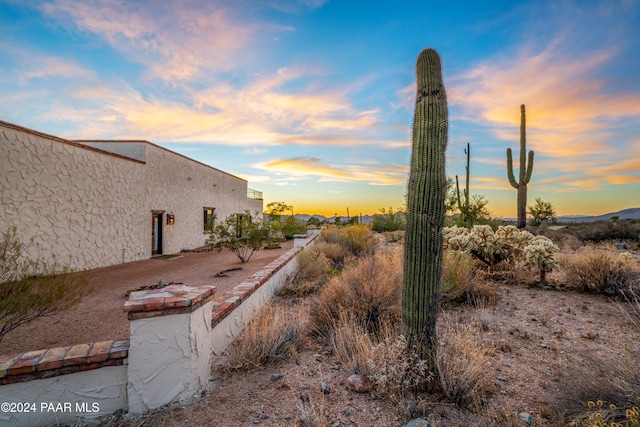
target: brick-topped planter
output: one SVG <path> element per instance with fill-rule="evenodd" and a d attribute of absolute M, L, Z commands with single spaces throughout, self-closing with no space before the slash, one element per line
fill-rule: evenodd
<path fill-rule="evenodd" d="M 0 357 L 0 385 L 3 385 L 46 378 L 110 366 L 118 366 L 123 364 L 128 355 L 129 345 L 128 339 L 120 341 L 109 341 L 32 351 L 13 356 Z"/>
<path fill-rule="evenodd" d="M 127 313 L 129 320 L 176 314 L 189 313 L 194 311 L 212 298 L 217 286 L 208 285 L 195 287 L 183 285 L 171 285 L 163 288 L 132 292 L 124 306 L 124 311 Z"/>
<path fill-rule="evenodd" d="M 288 251 L 262 269 L 254 273 L 250 279 L 242 282 L 230 290 L 220 296 L 214 298 L 212 317 L 212 327 L 219 323 L 232 312 L 234 308 L 238 306 L 273 277 L 277 271 L 292 260 L 303 249 L 298 247 Z"/>
<path fill-rule="evenodd" d="M 215 297 L 216 287 L 211 285 L 202 286 L 170 285 L 164 288 L 133 292 L 123 307 L 130 321 L 130 340 L 109 341 L 32 351 L 12 356 L 0 356 L 0 401 L 24 403 L 61 403 L 71 405 L 78 410 L 56 414 L 55 423 L 74 424 L 81 418 L 87 419 L 123 410 L 134 414 L 163 406 L 171 402 L 190 398 L 206 385 L 210 376 L 212 363 L 242 331 L 255 314 L 298 268 L 296 255 L 317 238 L 317 233 L 298 237 L 293 248 L 224 294 Z M 5 422 L 15 426 L 48 425 L 52 423 L 51 414 L 36 412 L 31 414 L 15 413 L 0 413 L 0 426 Z M 86 412 L 82 409 L 99 407 L 99 413 Z"/>

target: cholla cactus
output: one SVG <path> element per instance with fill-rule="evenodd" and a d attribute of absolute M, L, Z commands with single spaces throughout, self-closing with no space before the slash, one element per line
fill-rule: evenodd
<path fill-rule="evenodd" d="M 540 280 L 539 284 L 543 287 L 546 283 L 546 273 L 551 271 L 558 266 L 558 264 L 554 257 L 555 252 L 557 252 L 559 248 L 549 238 L 542 236 L 535 236 L 526 247 L 524 253 L 525 253 L 526 265 L 540 269 Z"/>
<path fill-rule="evenodd" d="M 523 258 L 524 249 L 529 242 L 533 237 L 532 233 L 522 230 L 522 231 L 513 226 L 500 226 L 495 233 L 489 225 L 476 225 L 470 230 L 460 227 L 448 227 L 444 229 L 444 241 L 445 247 L 451 250 L 464 251 L 468 252 L 475 258 L 486 264 L 490 272 L 495 265 L 504 260 L 508 260 L 512 263 Z"/>

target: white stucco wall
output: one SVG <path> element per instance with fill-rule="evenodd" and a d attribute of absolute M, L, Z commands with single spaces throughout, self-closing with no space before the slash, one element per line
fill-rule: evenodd
<path fill-rule="evenodd" d="M 211 372 L 211 340 L 210 342 L 212 300 L 190 313 L 138 319 L 130 321 L 130 346 L 128 355 L 129 369 L 129 382 L 128 386 L 129 412 L 139 413 L 158 408 L 171 402 L 189 399 L 206 384 Z"/>
<path fill-rule="evenodd" d="M 242 213 L 246 210 L 262 212 L 262 200 L 247 199 L 247 182 L 241 179 L 145 141 L 101 141 L 73 142 L 0 121 L 0 223 L 4 230 L 15 225 L 23 242 L 34 239 L 39 255 L 46 258 L 54 256 L 60 262 L 81 270 L 146 259 L 152 256 L 151 237 L 152 211 L 163 212 L 162 253 L 174 253 L 204 245 L 207 237 L 203 231 L 203 208 L 215 208 L 220 220 L 233 213 Z M 166 225 L 167 213 L 174 213 L 175 225 Z M 37 256 L 35 248 L 28 255 Z"/>
<path fill-rule="evenodd" d="M 175 215 L 175 224 L 164 227 L 164 253 L 177 253 L 184 249 L 191 249 L 204 245 L 208 236 L 204 233 L 203 208 L 215 208 L 217 217 L 220 221 L 231 214 L 242 213 L 246 210 L 257 211 L 261 216 L 262 210 L 262 201 L 247 199 L 247 182 L 237 177 L 207 166 L 152 144 L 148 144 L 146 154 L 147 164 L 145 180 L 147 204 L 148 210 L 162 210 Z"/>
<path fill-rule="evenodd" d="M 0 411 L 0 426 L 24 427 L 41 426 L 74 425 L 81 418 L 87 420 L 112 413 L 120 409 L 127 410 L 128 406 L 127 397 L 127 364 L 108 367 L 49 378 L 0 386 L 0 402 L 28 404 L 30 412 L 15 413 Z M 80 413 L 75 409 L 81 409 Z"/>
<path fill-rule="evenodd" d="M 54 255 L 58 261 L 80 270 L 147 258 L 148 234 L 144 232 L 149 221 L 144 214 L 144 190 L 141 184 L 144 178 L 144 164 L 92 150 L 45 135 L 25 132 L 0 123 L 0 223 L 4 231 L 15 225 L 23 242 L 33 240 L 41 257 L 50 258 Z M 36 248 L 32 246 L 31 256 L 36 256 Z"/>

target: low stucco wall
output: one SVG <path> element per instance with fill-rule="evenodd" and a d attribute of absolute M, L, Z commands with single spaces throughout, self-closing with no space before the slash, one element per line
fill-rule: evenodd
<path fill-rule="evenodd" d="M 7 360 L 0 360 L 0 389 L 0 403 L 11 402 L 24 409 L 26 404 L 35 411 L 0 411 L 0 426 L 48 426 L 60 424 L 74 424 L 81 420 L 86 421 L 122 410 L 132 413 L 138 413 L 163 406 L 171 402 L 189 399 L 205 386 L 210 376 L 212 366 L 241 332 L 263 304 L 267 302 L 298 268 L 297 255 L 305 247 L 314 243 L 318 235 L 313 233 L 304 237 L 299 236 L 294 248 L 255 274 L 250 281 L 240 283 L 232 290 L 212 300 L 213 294 L 200 301 L 198 296 L 190 294 L 195 304 L 200 304 L 197 309 L 181 312 L 172 296 L 161 297 L 168 287 L 142 302 L 142 306 L 162 313 L 153 317 L 148 313 L 131 316 L 131 340 L 78 345 L 64 349 L 52 349 L 26 353 Z M 47 363 L 55 362 L 54 368 L 44 366 L 44 360 L 52 350 L 60 357 Z M 101 363 L 108 363 L 116 356 L 125 361 L 122 365 L 95 367 Z M 64 373 L 72 366 L 75 373 Z"/>
<path fill-rule="evenodd" d="M 127 394 L 127 365 L 113 366 L 49 378 L 0 386 L 0 405 L 10 405 L 0 411 L 0 426 L 23 427 L 61 425 L 74 425 L 81 419 L 89 421 L 100 416 L 128 409 Z"/>

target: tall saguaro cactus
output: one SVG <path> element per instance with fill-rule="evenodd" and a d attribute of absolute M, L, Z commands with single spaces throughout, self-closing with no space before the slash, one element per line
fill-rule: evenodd
<path fill-rule="evenodd" d="M 439 292 L 442 267 L 443 237 L 442 233 L 445 215 L 445 198 L 447 185 L 445 173 L 445 152 L 448 139 L 448 114 L 446 94 L 443 83 L 440 57 L 434 49 L 425 49 L 419 54 L 416 65 L 417 75 L 417 90 L 413 126 L 413 140 L 408 191 L 407 224 L 405 240 L 403 289 L 403 323 L 405 334 L 411 343 L 416 345 L 422 358 L 433 364 L 435 355 L 435 328 L 439 303 Z"/>
<path fill-rule="evenodd" d="M 528 154 L 528 161 L 527 163 L 526 144 L 526 128 L 525 107 L 524 103 L 521 107 L 520 145 L 520 155 L 519 180 L 515 181 L 513 170 L 512 152 L 510 148 L 507 149 L 507 166 L 508 178 L 511 186 L 517 189 L 517 228 L 524 228 L 526 224 L 527 183 L 528 184 L 530 180 L 533 168 L 534 152 L 530 151 Z"/>

